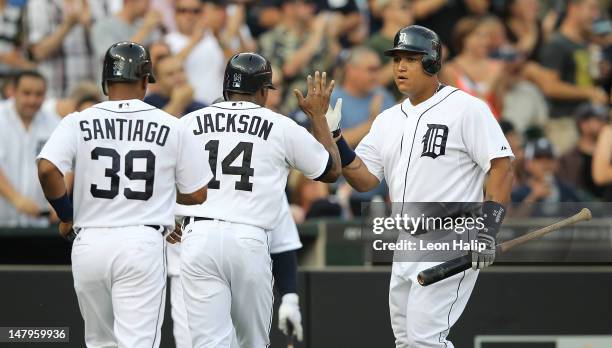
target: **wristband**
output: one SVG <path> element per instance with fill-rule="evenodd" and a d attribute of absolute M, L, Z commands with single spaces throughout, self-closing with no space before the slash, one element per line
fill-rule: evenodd
<path fill-rule="evenodd" d="M 504 206 L 499 203 L 492 201 L 485 201 L 483 204 L 482 209 L 484 221 L 483 222 L 485 226 L 485 233 L 494 238 L 496 237 L 500 229 L 503 220 L 505 216 L 506 210 Z"/>
<path fill-rule="evenodd" d="M 68 222 L 73 221 L 73 206 L 66 192 L 62 197 L 58 198 L 59 199 L 48 200 L 50 204 L 56 212 L 59 218 L 63 222 Z"/>
<path fill-rule="evenodd" d="M 342 167 L 344 167 L 352 163 L 356 156 L 355 152 L 351 149 L 343 137 L 341 136 L 336 142 L 337 147 L 339 152 Z"/>

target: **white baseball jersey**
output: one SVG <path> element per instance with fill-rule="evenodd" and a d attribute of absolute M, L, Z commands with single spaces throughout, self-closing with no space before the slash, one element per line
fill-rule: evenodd
<path fill-rule="evenodd" d="M 38 156 L 49 160 L 63 173 L 69 170 L 74 162 L 75 178 L 73 198 L 75 209 L 74 227 L 115 227 L 137 225 L 162 225 L 174 227 L 173 209 L 176 199 L 176 189 L 183 193 L 192 193 L 205 186 L 212 176 L 207 162 L 199 160 L 204 154 L 192 132 L 188 131 L 176 118 L 139 100 L 109 101 L 97 104 L 81 112 L 71 114 L 64 118 Z"/>
<path fill-rule="evenodd" d="M 257 226 L 269 230 L 274 227 L 279 218 L 289 168 L 293 167 L 301 171 L 310 179 L 318 178 L 325 171 L 330 155 L 304 128 L 296 124 L 293 120 L 250 102 L 221 102 L 183 116 L 180 120 L 190 131 L 198 137 L 200 144 L 208 153 L 201 159 L 209 163 L 214 175 L 208 186 L 208 197 L 206 202 L 201 205 L 177 207 L 176 215 L 205 217 Z"/>
<path fill-rule="evenodd" d="M 36 114 L 29 128 L 25 128 L 15 109 L 14 100 L 7 100 L 0 105 L 0 168 L 17 192 L 35 201 L 42 212 L 48 210 L 48 204 L 41 189 L 37 174 L 36 156 L 61 120 L 54 115 L 40 111 Z M 4 198 L 0 197 L 0 225 L 7 226 L 35 226 L 42 227 L 48 225 L 48 218 L 33 218 L 19 212 Z"/>
<path fill-rule="evenodd" d="M 488 106 L 482 101 L 458 89 L 447 86 L 440 90 L 427 100 L 415 106 L 407 99 L 380 114 L 373 123 L 372 128 L 357 147 L 356 152 L 371 173 L 381 180 L 385 178 L 388 184 L 391 200 L 395 202 L 482 202 L 484 178 L 490 167 L 490 161 L 496 158 L 513 157 L 510 147 Z"/>

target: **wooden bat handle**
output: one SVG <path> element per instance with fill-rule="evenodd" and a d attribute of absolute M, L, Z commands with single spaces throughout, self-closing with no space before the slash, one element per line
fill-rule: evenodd
<path fill-rule="evenodd" d="M 445 262 L 420 272 L 417 277 L 419 284 L 423 286 L 427 286 L 469 269 L 472 265 L 472 260 L 471 253 Z M 497 245 L 496 253 L 503 253 L 513 248 L 526 243 L 531 240 L 535 239 L 562 228 L 582 221 L 590 220 L 592 217 L 591 211 L 584 207 L 580 212 L 570 217 L 550 225 L 516 238 Z"/>

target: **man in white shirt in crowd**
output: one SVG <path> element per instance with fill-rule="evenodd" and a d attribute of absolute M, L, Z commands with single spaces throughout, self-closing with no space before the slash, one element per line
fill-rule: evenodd
<path fill-rule="evenodd" d="M 33 71 L 25 71 L 16 75 L 14 98 L 3 103 L 0 107 L 0 225 L 14 227 L 46 227 L 49 223 L 49 209 L 38 181 L 35 158 L 57 125 L 61 121 L 57 116 L 41 111 L 41 107 L 45 97 L 46 87 L 46 81 L 40 73 Z"/>
<path fill-rule="evenodd" d="M 216 27 L 223 25 L 223 20 L 211 10 L 215 5 L 206 5 L 208 13 L 204 14 L 204 6 L 200 0 L 177 0 L 175 7 L 177 31 L 169 33 L 165 38 L 173 54 L 184 60 L 185 68 L 189 82 L 194 87 L 194 98 L 206 104 L 211 104 L 218 98 L 222 96 L 223 76 L 226 60 L 223 49 L 214 34 Z"/>

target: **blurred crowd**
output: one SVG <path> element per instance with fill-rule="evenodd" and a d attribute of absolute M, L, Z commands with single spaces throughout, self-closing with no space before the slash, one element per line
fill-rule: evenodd
<path fill-rule="evenodd" d="M 305 89 L 306 76 L 316 70 L 332 72 L 337 82 L 331 103 L 342 97 L 342 131 L 348 143 L 355 148 L 379 113 L 404 99 L 394 85 L 391 59 L 383 55 L 399 29 L 410 24 L 420 24 L 438 32 L 444 46 L 444 62 L 440 77 L 443 82 L 485 100 L 507 136 L 515 154 L 516 181 L 512 196 L 514 202 L 612 201 L 612 129 L 609 122 L 612 75 L 612 0 L 184 0 L 0 0 L 0 226 L 44 226 L 55 219 L 38 186 L 34 158 L 61 118 L 104 100 L 100 87 L 101 63 L 107 48 L 115 42 L 128 40 L 144 44 L 150 51 L 157 83 L 151 86 L 145 101 L 178 117 L 214 102 L 220 98 L 226 60 L 237 52 L 258 51 L 272 62 L 277 91 L 271 92 L 267 106 L 308 127 L 307 117 L 299 111 L 292 89 Z M 385 183 L 370 193 L 356 193 L 343 181 L 331 186 L 292 174 L 288 181 L 287 191 L 296 221 L 325 216 L 348 218 L 361 215 L 361 202 L 388 200 Z"/>

